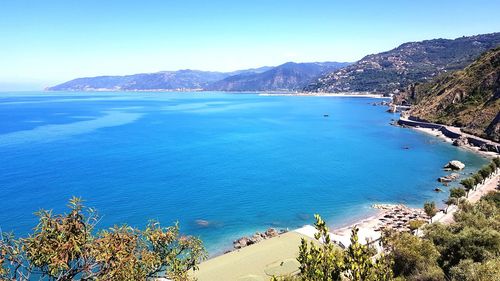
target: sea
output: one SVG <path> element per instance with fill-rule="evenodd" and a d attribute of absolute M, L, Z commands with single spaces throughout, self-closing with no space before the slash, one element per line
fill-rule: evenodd
<path fill-rule="evenodd" d="M 56 214 L 66 212 L 68 200 L 73 196 L 82 197 L 86 206 L 96 209 L 100 215 L 99 229 L 125 224 L 142 229 L 151 220 L 157 220 L 166 226 L 179 222 L 182 233 L 201 237 L 211 256 L 231 248 L 234 239 L 271 228 L 291 230 L 314 222 L 314 214 L 319 214 L 333 227 L 345 226 L 374 212 L 370 205 L 377 203 L 402 203 L 419 208 L 427 201 L 434 201 L 442 207 L 449 190 L 437 182 L 437 178 L 446 174 L 442 167 L 450 160 L 459 160 L 466 164 L 465 176 L 487 162 L 485 158 L 447 143 L 431 135 L 389 124 L 399 115 L 387 113 L 387 107 L 373 105 L 383 99 L 356 97 L 284 96 L 261 96 L 256 94 L 197 92 L 4 92 L 0 94 L 0 229 L 24 237 L 38 224 L 35 212 L 41 209 L 53 210 Z M 445 191 L 440 193 L 433 191 L 437 186 Z"/>

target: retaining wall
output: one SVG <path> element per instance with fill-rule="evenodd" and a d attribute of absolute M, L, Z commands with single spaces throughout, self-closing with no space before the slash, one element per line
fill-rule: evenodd
<path fill-rule="evenodd" d="M 439 130 L 444 135 L 449 138 L 456 139 L 462 136 L 462 134 L 453 131 L 449 129 L 445 126 L 440 124 L 430 123 L 420 120 L 414 117 L 410 117 L 407 119 L 399 119 L 397 124 L 413 127 L 417 127 L 433 129 Z M 470 135 L 464 135 L 470 144 L 479 147 L 486 145 L 488 148 L 488 150 L 500 153 L 500 144 L 495 143 L 481 138 Z"/>

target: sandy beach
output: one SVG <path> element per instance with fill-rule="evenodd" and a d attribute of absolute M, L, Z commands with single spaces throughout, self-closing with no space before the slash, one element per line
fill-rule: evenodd
<path fill-rule="evenodd" d="M 403 205 L 383 204 L 376 204 L 371 207 L 380 210 L 376 215 L 363 219 L 349 226 L 331 230 L 330 235 L 331 239 L 341 246 L 346 247 L 350 244 L 350 238 L 351 232 L 354 227 L 358 228 L 359 241 L 377 241 L 381 236 L 381 229 L 387 227 L 402 231 L 408 231 L 408 222 L 412 220 L 423 220 L 429 222 L 429 218 L 421 208 L 410 208 Z M 466 199 L 472 203 L 479 201 L 482 196 L 496 189 L 500 182 L 500 168 L 497 172 L 482 184 L 478 185 L 476 189 L 470 192 Z M 453 223 L 453 215 L 459 209 L 454 204 L 448 207 L 447 213 L 440 211 L 432 218 L 432 222 L 449 223 Z M 314 239 L 315 229 L 310 224 L 294 231 Z"/>
<path fill-rule="evenodd" d="M 371 207 L 378 210 L 377 214 L 363 219 L 350 225 L 350 226 L 334 229 L 330 233 L 331 239 L 342 247 L 346 247 L 350 245 L 350 240 L 352 229 L 357 226 L 359 241 L 368 243 L 376 241 L 381 238 L 382 229 L 387 228 L 391 228 L 400 231 L 409 231 L 408 223 L 413 220 L 429 220 L 428 216 L 419 208 L 410 208 L 401 204 L 375 204 Z M 295 231 L 313 238 L 315 231 L 312 226 L 306 226 Z"/>
<path fill-rule="evenodd" d="M 372 206 L 379 210 L 377 214 L 358 221 L 349 226 L 331 230 L 331 238 L 339 244 L 346 246 L 350 244 L 349 240 L 352 229 L 355 227 L 359 228 L 358 234 L 360 241 L 377 241 L 381 236 L 381 227 L 388 227 L 395 228 L 399 230 L 407 231 L 408 223 L 410 220 L 419 219 L 427 221 L 446 223 L 453 223 L 453 214 L 458 211 L 458 207 L 454 205 L 449 206 L 446 213 L 439 211 L 430 221 L 421 208 L 409 208 L 403 205 L 398 205 L 384 204 L 378 205 L 376 204 Z M 497 169 L 496 173 L 483 183 L 477 186 L 475 190 L 471 191 L 466 199 L 472 203 L 479 201 L 482 196 L 496 189 L 500 181 L 500 169 Z M 410 127 L 412 129 L 431 135 L 451 144 L 454 140 L 445 136 L 441 131 L 433 129 L 416 127 Z M 459 147 L 489 158 L 499 156 L 493 152 L 482 151 L 477 147 L 469 145 Z M 305 226 L 295 231 L 312 238 L 314 237 L 315 229 L 311 226 Z M 399 217 L 403 214 L 403 218 Z M 409 218 L 409 215 L 414 216 Z"/>
<path fill-rule="evenodd" d="M 298 270 L 298 265 L 295 259 L 301 239 L 315 241 L 314 237 L 316 230 L 313 225 L 306 225 L 300 228 L 248 246 L 234 250 L 227 254 L 213 258 L 206 262 L 202 263 L 200 272 L 194 274 L 201 280 L 211 280 L 210 277 L 224 275 L 227 280 L 239 279 L 244 280 L 265 280 L 273 273 L 292 274 Z M 348 226 L 330 229 L 329 235 L 332 241 L 342 248 L 347 248 L 350 244 L 351 232 L 354 227 L 358 228 L 358 235 L 360 243 L 369 243 L 379 251 L 383 250 L 377 241 L 381 238 L 383 229 L 389 228 L 398 231 L 410 231 L 409 225 L 410 221 L 420 220 L 426 222 L 452 223 L 455 212 L 459 210 L 458 206 L 452 205 L 447 208 L 447 214 L 440 210 L 432 219 L 427 216 L 422 208 L 411 208 L 401 204 L 375 204 L 371 207 L 376 210 L 375 214 L 355 222 Z M 500 168 L 496 173 L 469 193 L 467 200 L 472 203 L 479 201 L 481 197 L 498 187 L 500 179 Z M 411 127 L 420 132 L 431 135 L 452 144 L 454 140 L 447 137 L 437 130 Z M 489 158 L 496 157 L 496 153 L 480 151 L 478 148 L 469 145 L 460 147 Z M 350 96 L 353 94 L 317 94 L 317 96 Z M 247 260 L 252 260 L 257 266 L 247 267 Z M 309 94 L 280 94 L 282 95 L 310 95 Z M 228 266 L 235 270 L 227 271 Z M 417 230 L 417 235 L 423 234 Z M 354 95 L 360 97 L 364 95 Z"/>

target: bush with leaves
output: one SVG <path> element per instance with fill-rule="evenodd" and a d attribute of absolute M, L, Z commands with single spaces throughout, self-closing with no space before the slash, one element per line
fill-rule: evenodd
<path fill-rule="evenodd" d="M 473 261 L 469 259 L 460 261 L 458 265 L 450 269 L 451 280 L 456 281 L 491 281 L 500 279 L 500 258 L 496 258 L 481 263 Z"/>
<path fill-rule="evenodd" d="M 458 187 L 454 188 L 451 188 L 450 191 L 450 197 L 458 199 L 464 197 L 466 195 L 466 191 L 462 188 Z"/>
<path fill-rule="evenodd" d="M 496 165 L 496 166 L 500 168 L 500 157 L 496 157 L 492 160 Z"/>
<path fill-rule="evenodd" d="M 490 174 L 494 173 L 496 171 L 497 167 L 496 163 L 493 161 L 491 161 L 488 166 L 490 168 L 491 172 Z"/>
<path fill-rule="evenodd" d="M 311 241 L 309 243 L 304 239 L 301 240 L 301 244 L 299 248 L 299 255 L 297 259 L 300 264 L 300 277 L 304 280 L 341 280 L 341 276 L 345 266 L 344 259 L 344 254 L 338 246 L 332 242 L 330 236 L 328 233 L 329 229 L 319 215 L 315 215 L 316 222 L 315 222 L 314 226 L 317 231 L 314 235 L 317 242 Z"/>
<path fill-rule="evenodd" d="M 493 171 L 489 165 L 487 165 L 483 167 L 479 170 L 479 172 L 483 178 L 484 180 L 488 179 L 493 172 Z"/>
<path fill-rule="evenodd" d="M 411 231 L 417 230 L 418 229 L 427 223 L 426 222 L 426 221 L 418 219 L 414 220 L 409 221 L 408 226 Z"/>
<path fill-rule="evenodd" d="M 468 196 L 468 194 L 470 191 L 470 190 L 474 189 L 477 183 L 476 182 L 474 178 L 470 177 L 471 178 L 467 178 L 461 181 L 460 183 L 464 188 L 466 192 L 466 196 Z"/>
<path fill-rule="evenodd" d="M 481 200 L 477 203 L 472 205 L 468 203 L 462 204 L 459 211 L 455 215 L 455 223 L 448 225 L 436 224 L 432 224 L 427 227 L 425 233 L 425 238 L 431 240 L 440 253 L 439 264 L 448 275 L 451 268 L 458 265 L 463 260 L 469 259 L 475 262 L 484 262 L 490 259 L 498 257 L 500 253 L 500 214 L 499 210 L 494 203 L 487 200 Z"/>
<path fill-rule="evenodd" d="M 465 190 L 462 188 L 456 187 L 450 189 L 450 194 L 447 200 L 446 200 L 443 202 L 447 205 L 447 209 L 446 207 L 445 212 L 447 212 L 450 205 L 459 205 L 461 201 L 462 197 L 464 197 L 466 194 Z"/>
<path fill-rule="evenodd" d="M 481 201 L 485 201 L 490 203 L 494 205 L 497 209 L 498 210 L 500 210 L 500 192 L 489 192 L 488 194 L 484 195 L 481 199 Z"/>
<path fill-rule="evenodd" d="M 476 184 L 476 186 L 484 181 L 484 179 L 482 175 L 478 172 L 474 174 L 473 173 L 472 177 L 474 180 Z"/>
<path fill-rule="evenodd" d="M 194 237 L 180 235 L 178 225 L 162 228 L 158 222 L 150 222 L 145 231 L 126 226 L 116 226 L 108 230 L 101 231 L 94 235 L 98 217 L 94 210 L 83 206 L 80 199 L 74 197 L 69 204 L 70 212 L 66 214 L 55 215 L 50 211 L 38 211 L 39 222 L 33 233 L 26 238 L 15 239 L 12 234 L 2 234 L 0 242 L 0 280 L 31 280 L 35 278 L 46 280 L 144 280 L 148 278 L 165 277 L 176 280 L 188 280 L 187 272 L 191 269 L 197 269 L 197 264 L 206 257 L 206 252 L 200 240 Z"/>
<path fill-rule="evenodd" d="M 347 279 L 353 281 L 366 281 L 375 280 L 379 281 L 392 280 L 391 260 L 383 254 L 375 258 L 376 251 L 368 246 L 362 244 L 358 241 L 357 228 L 352 229 L 351 243 L 347 249 L 343 250 L 331 241 L 328 228 L 319 215 L 315 215 L 316 222 L 314 225 L 317 231 L 315 235 L 316 241 L 308 242 L 303 238 L 299 250 L 299 255 L 297 259 L 300 264 L 300 272 L 298 276 L 285 280 L 330 281 L 343 280 Z"/>
<path fill-rule="evenodd" d="M 436 206 L 435 202 L 431 201 L 433 202 L 425 202 L 424 205 L 424 210 L 426 214 L 430 217 L 431 223 L 432 221 L 432 217 L 436 214 L 438 210 Z"/>
<path fill-rule="evenodd" d="M 444 274 L 438 263 L 439 253 L 431 241 L 424 239 L 422 239 L 407 232 L 385 231 L 382 239 L 384 248 L 388 251 L 390 258 L 394 261 L 393 270 L 395 277 L 405 278 L 407 280 L 444 280 Z"/>

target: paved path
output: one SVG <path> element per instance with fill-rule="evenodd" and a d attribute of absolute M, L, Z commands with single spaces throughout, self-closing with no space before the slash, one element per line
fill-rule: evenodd
<path fill-rule="evenodd" d="M 475 190 L 470 193 L 467 199 L 469 202 L 474 203 L 480 200 L 480 198 L 491 191 L 495 190 L 498 186 L 500 182 L 500 173 L 497 168 L 497 172 L 491 177 L 483 184 Z M 458 210 L 458 206 L 453 205 L 448 208 L 447 214 L 440 212 L 433 217 L 433 222 L 440 222 L 444 224 L 448 224 L 454 222 L 454 218 L 453 217 L 454 213 Z"/>

